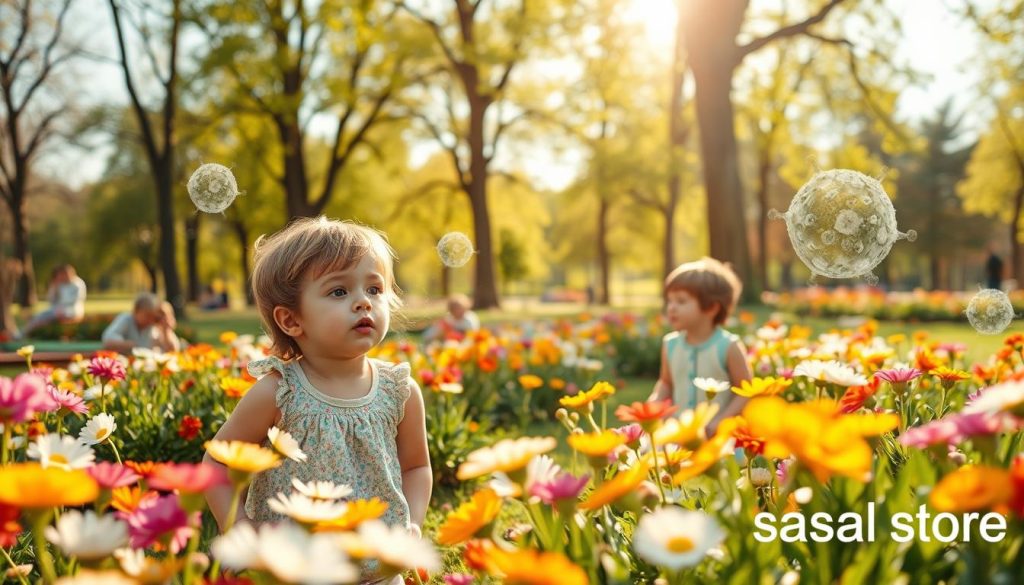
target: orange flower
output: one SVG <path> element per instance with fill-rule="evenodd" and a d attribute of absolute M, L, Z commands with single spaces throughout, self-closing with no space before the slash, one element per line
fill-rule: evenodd
<path fill-rule="evenodd" d="M 622 422 L 636 422 L 644 425 L 652 423 L 660 420 L 676 411 L 677 407 L 673 405 L 670 399 L 651 402 L 635 402 L 630 405 L 620 405 L 616 410 L 615 414 Z"/>
<path fill-rule="evenodd" d="M 554 390 L 563 390 L 566 386 L 566 381 L 563 379 L 555 377 L 557 378 L 552 378 L 548 381 L 548 385 Z"/>
<path fill-rule="evenodd" d="M 116 509 L 129 514 L 135 511 L 144 500 L 155 498 L 159 495 L 153 491 L 145 491 L 136 486 L 126 486 L 113 489 L 111 506 Z"/>
<path fill-rule="evenodd" d="M 238 338 L 238 334 L 233 331 L 225 331 L 220 334 L 219 339 L 221 343 L 226 345 L 230 344 Z"/>
<path fill-rule="evenodd" d="M 937 357 L 928 350 L 922 347 L 915 353 L 915 362 L 914 366 L 918 369 L 925 372 L 934 370 L 941 366 L 942 364 Z"/>
<path fill-rule="evenodd" d="M 859 386 L 852 386 L 848 388 L 840 400 L 839 405 L 840 411 L 845 414 L 853 413 L 863 407 L 865 402 L 875 394 L 881 382 L 880 378 L 872 376 L 867 385 Z"/>
<path fill-rule="evenodd" d="M 156 462 L 150 461 L 139 462 L 138 461 L 125 461 L 124 465 L 132 469 L 135 473 L 144 478 L 149 477 L 153 472 L 157 464 Z"/>
<path fill-rule="evenodd" d="M 586 573 L 562 554 L 528 549 L 518 549 L 507 551 L 494 547 L 488 556 L 488 572 L 501 578 L 502 582 L 509 585 L 589 585 L 589 580 Z"/>
<path fill-rule="evenodd" d="M 697 449 L 687 461 L 683 462 L 680 470 L 673 478 L 674 482 L 678 484 L 702 474 L 723 457 L 732 453 L 730 440 L 739 424 L 738 417 L 731 417 L 721 421 L 715 435 Z"/>
<path fill-rule="evenodd" d="M 748 422 L 741 417 L 735 417 L 737 426 L 733 429 L 732 434 L 736 442 L 736 446 L 745 449 L 749 456 L 764 454 L 764 439 L 751 433 Z"/>
<path fill-rule="evenodd" d="M 388 507 L 387 503 L 375 497 L 368 500 L 362 499 L 347 502 L 344 514 L 337 518 L 329 521 L 320 522 L 314 526 L 314 532 L 350 531 L 358 527 L 361 523 L 381 517 Z"/>
<path fill-rule="evenodd" d="M 502 500 L 492 489 L 486 488 L 475 493 L 469 501 L 461 504 L 457 509 L 450 513 L 439 529 L 437 539 L 438 543 L 449 546 L 467 541 L 490 525 L 496 517 L 501 507 Z"/>
<path fill-rule="evenodd" d="M 531 391 L 541 387 L 544 383 L 543 379 L 538 376 L 531 374 L 526 374 L 519 376 L 518 381 L 524 390 Z"/>
<path fill-rule="evenodd" d="M 486 571 L 490 565 L 490 558 L 491 552 L 495 550 L 495 546 L 493 542 L 489 540 L 478 540 L 470 540 L 466 545 L 463 556 L 467 568 L 477 571 Z"/>
<path fill-rule="evenodd" d="M 85 472 L 77 469 L 68 471 L 54 467 L 44 468 L 37 463 L 18 463 L 0 467 L 0 504 L 33 509 L 80 505 L 94 501 L 99 495 L 99 487 L 95 480 Z"/>
<path fill-rule="evenodd" d="M 945 366 L 942 366 L 929 372 L 930 374 L 935 376 L 940 379 L 942 385 L 948 389 L 958 381 L 967 379 L 971 376 L 968 372 L 949 368 Z"/>
<path fill-rule="evenodd" d="M 1006 470 L 993 467 L 968 465 L 958 469 L 942 479 L 930 493 L 929 500 L 932 507 L 941 512 L 966 512 L 992 509 L 998 511 L 1003 510 L 1012 497 L 1011 476 Z"/>
<path fill-rule="evenodd" d="M 253 383 L 238 377 L 225 377 L 220 380 L 220 387 L 228 397 L 235 398 L 240 398 L 246 394 L 253 385 Z"/>
<path fill-rule="evenodd" d="M 596 382 L 588 391 L 581 391 L 573 396 L 567 396 L 560 399 L 560 404 L 568 408 L 572 408 L 578 410 L 589 410 L 593 402 L 610 396 L 615 393 L 615 387 L 604 381 Z"/>
<path fill-rule="evenodd" d="M 477 364 L 480 370 L 485 373 L 492 373 L 497 370 L 499 364 L 497 358 L 489 354 L 481 357 L 477 360 Z"/>
<path fill-rule="evenodd" d="M 646 460 L 642 460 L 627 470 L 619 473 L 611 479 L 602 484 L 589 495 L 578 507 L 583 510 L 591 511 L 616 501 L 635 490 L 647 477 L 650 467 Z"/>

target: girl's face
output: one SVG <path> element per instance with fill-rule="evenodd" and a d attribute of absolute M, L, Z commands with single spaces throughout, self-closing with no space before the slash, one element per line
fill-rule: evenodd
<path fill-rule="evenodd" d="M 368 254 L 357 263 L 343 270 L 329 271 L 314 279 L 308 276 L 304 280 L 297 319 L 301 328 L 301 334 L 294 336 L 304 352 L 340 358 L 354 358 L 364 354 L 380 342 L 388 331 L 390 315 L 386 285 L 380 265 L 375 258 Z"/>
<path fill-rule="evenodd" d="M 672 289 L 666 293 L 666 316 L 670 326 L 675 330 L 686 330 L 704 322 L 711 323 L 717 308 L 713 305 L 706 310 L 701 309 L 698 299 L 688 291 L 681 289 Z"/>

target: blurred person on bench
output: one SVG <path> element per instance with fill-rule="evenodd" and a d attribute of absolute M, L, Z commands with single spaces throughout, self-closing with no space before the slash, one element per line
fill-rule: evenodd
<path fill-rule="evenodd" d="M 172 305 L 151 293 L 141 293 L 135 300 L 132 311 L 119 314 L 103 332 L 102 339 L 105 349 L 129 354 L 136 347 L 162 350 L 166 352 L 181 350 L 182 342 L 174 332 L 176 321 Z"/>
<path fill-rule="evenodd" d="M 55 268 L 52 274 L 47 296 L 50 307 L 31 318 L 22 331 L 19 338 L 28 338 L 34 330 L 54 322 L 65 323 L 78 323 L 83 319 L 85 310 L 85 301 L 87 289 L 85 282 L 78 276 L 74 267 L 69 264 L 63 264 Z"/>

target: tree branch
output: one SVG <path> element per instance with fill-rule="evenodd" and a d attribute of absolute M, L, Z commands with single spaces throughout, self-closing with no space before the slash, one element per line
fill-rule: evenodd
<path fill-rule="evenodd" d="M 768 44 L 778 39 L 795 36 L 806 33 L 810 27 L 824 20 L 831 11 L 845 0 L 830 0 L 819 12 L 803 21 L 783 27 L 768 35 L 754 40 L 737 48 L 737 56 L 736 61 L 739 62 L 747 55 L 758 50 Z"/>

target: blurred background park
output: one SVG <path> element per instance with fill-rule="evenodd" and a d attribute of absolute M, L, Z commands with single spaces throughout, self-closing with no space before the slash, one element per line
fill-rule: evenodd
<path fill-rule="evenodd" d="M 894 0 L 713 1 L 707 0 L 229 0 L 2 0 L 0 17 L 0 322 L 8 334 L 47 306 L 46 291 L 54 268 L 71 263 L 89 288 L 85 321 L 40 334 L 58 339 L 95 339 L 112 314 L 129 309 L 137 292 L 151 290 L 170 300 L 194 339 L 211 340 L 220 330 L 259 331 L 247 284 L 254 241 L 299 216 L 325 215 L 358 221 L 386 231 L 399 257 L 397 271 L 414 328 L 443 311 L 444 296 L 467 292 L 486 320 L 556 316 L 605 307 L 657 310 L 662 276 L 681 262 L 708 255 L 730 262 L 744 282 L 744 307 L 761 317 L 779 309 L 827 320 L 850 313 L 905 322 L 962 320 L 964 299 L 986 282 L 986 262 L 1001 260 L 1000 287 L 1014 289 L 1023 269 L 1020 222 L 1024 205 L 1024 1 L 1013 0 L 911 2 Z M 881 282 L 872 290 L 832 289 L 863 284 L 828 280 L 826 289 L 806 289 L 810 273 L 796 257 L 782 221 L 768 221 L 769 209 L 783 210 L 816 169 L 851 168 L 881 179 L 896 208 L 899 228 L 917 230 L 917 242 L 898 242 L 876 272 Z M 200 164 L 213 162 L 233 169 L 241 194 L 223 214 L 200 214 L 185 191 L 189 176 Z M 445 267 L 434 249 L 439 237 L 455 230 L 469 235 L 478 253 L 464 268 Z M 943 324 L 956 339 L 974 331 Z"/>

